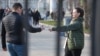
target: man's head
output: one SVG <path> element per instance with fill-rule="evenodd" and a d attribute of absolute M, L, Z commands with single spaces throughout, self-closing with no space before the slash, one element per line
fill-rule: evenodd
<path fill-rule="evenodd" d="M 18 13 L 21 14 L 22 12 L 22 5 L 19 3 L 14 3 L 13 7 L 13 11 Z"/>

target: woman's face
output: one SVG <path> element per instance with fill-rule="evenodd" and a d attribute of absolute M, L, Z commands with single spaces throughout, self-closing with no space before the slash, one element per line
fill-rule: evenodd
<path fill-rule="evenodd" d="M 76 9 L 73 9 L 72 15 L 73 19 L 77 19 L 79 17 L 80 13 L 78 13 Z"/>

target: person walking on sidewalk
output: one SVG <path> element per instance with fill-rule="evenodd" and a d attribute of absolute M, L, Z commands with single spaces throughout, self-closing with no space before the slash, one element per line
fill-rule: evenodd
<path fill-rule="evenodd" d="M 72 16 L 73 17 L 69 25 L 67 26 L 63 26 L 60 28 L 62 32 L 63 30 L 63 32 L 68 31 L 69 33 L 69 35 L 66 42 L 65 52 L 65 56 L 81 56 L 81 53 L 84 46 L 84 38 L 83 25 L 83 17 L 84 13 L 83 9 L 76 7 L 78 8 L 73 9 Z M 53 29 L 48 29 L 51 31 L 57 31 L 57 28 L 51 28 Z"/>
<path fill-rule="evenodd" d="M 46 14 L 46 18 L 45 19 L 47 20 L 50 14 L 50 11 L 47 11 Z"/>
<path fill-rule="evenodd" d="M 33 23 L 34 25 L 38 25 L 39 23 L 39 21 L 41 18 L 40 12 L 36 9 L 33 13 L 33 17 L 32 15 L 33 19 Z"/>
<path fill-rule="evenodd" d="M 7 44 L 8 50 L 10 54 L 10 56 L 24 56 L 24 50 L 25 44 L 24 46 L 25 42 L 25 38 L 24 31 L 25 29 L 29 31 L 30 32 L 34 33 L 39 32 L 41 32 L 42 28 L 34 28 L 30 25 L 29 24 L 27 20 L 26 20 L 24 25 L 24 21 L 25 19 L 21 16 L 22 12 L 22 5 L 19 3 L 15 3 L 13 6 L 13 8 L 12 13 L 11 13 L 3 18 L 2 23 L 2 30 L 1 35 L 2 47 L 5 52 L 7 50 L 6 46 L 6 42 L 7 40 Z"/>

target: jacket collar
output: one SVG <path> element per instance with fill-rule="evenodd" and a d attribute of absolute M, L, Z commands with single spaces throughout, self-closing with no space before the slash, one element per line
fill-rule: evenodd
<path fill-rule="evenodd" d="M 12 12 L 12 14 L 16 14 L 19 15 L 17 12 Z"/>
<path fill-rule="evenodd" d="M 81 17 L 78 18 L 72 21 L 78 21 L 83 22 L 84 19 Z"/>

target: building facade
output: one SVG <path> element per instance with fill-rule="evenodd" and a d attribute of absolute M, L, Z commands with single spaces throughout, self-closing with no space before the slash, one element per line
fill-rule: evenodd
<path fill-rule="evenodd" d="M 7 5 L 7 1 L 5 0 L 0 0 L 0 8 L 5 8 Z"/>
<path fill-rule="evenodd" d="M 24 8 L 24 1 L 26 0 L 0 0 L 0 7 L 4 8 L 9 7 L 11 8 L 14 3 L 18 2 L 22 4 Z M 39 8 L 40 6 L 40 8 L 44 7 L 47 3 L 45 2 L 48 0 L 28 0 L 29 3 L 28 4 L 29 6 L 27 7 L 32 8 Z"/>

